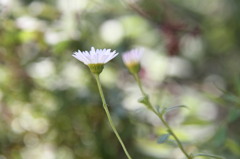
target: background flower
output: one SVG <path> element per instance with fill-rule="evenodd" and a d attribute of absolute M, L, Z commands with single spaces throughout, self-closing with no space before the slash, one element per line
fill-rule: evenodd
<path fill-rule="evenodd" d="M 122 58 L 124 62 L 125 66 L 126 65 L 130 72 L 134 74 L 134 73 L 138 73 L 140 70 L 140 60 L 142 56 L 142 50 L 138 49 L 133 49 L 129 51 L 128 51 L 124 53 L 123 52 Z"/>
<path fill-rule="evenodd" d="M 142 50 L 138 49 L 133 49 L 129 51 L 128 51 L 124 53 L 123 53 L 122 57 L 125 64 L 126 65 L 131 65 L 133 63 L 140 63 L 140 59 L 141 59 L 143 53 Z"/>

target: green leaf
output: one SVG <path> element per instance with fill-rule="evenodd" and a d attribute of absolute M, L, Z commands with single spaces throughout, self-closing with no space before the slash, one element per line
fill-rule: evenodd
<path fill-rule="evenodd" d="M 161 135 L 158 139 L 157 141 L 160 145 L 161 144 L 167 141 L 170 135 L 171 134 L 163 134 L 165 135 Z"/>
<path fill-rule="evenodd" d="M 201 153 L 197 153 L 199 154 L 193 154 L 193 158 L 194 157 L 202 156 L 209 157 L 217 159 L 225 159 L 223 157 L 215 155 L 207 154 Z"/>
<path fill-rule="evenodd" d="M 146 97 L 140 97 L 142 98 L 138 99 L 138 102 L 143 104 L 147 105 L 148 99 L 148 97 L 144 96 Z"/>
<path fill-rule="evenodd" d="M 145 99 L 146 98 L 142 97 L 138 99 L 139 104 L 140 103 L 144 103 Z"/>
<path fill-rule="evenodd" d="M 157 106 L 155 106 L 156 111 L 159 113 L 161 112 L 161 108 L 158 104 Z"/>
<path fill-rule="evenodd" d="M 162 114 L 166 113 L 175 109 L 182 108 L 189 108 L 187 106 L 183 105 L 179 105 L 177 106 L 173 106 L 165 108 L 162 112 Z"/>
<path fill-rule="evenodd" d="M 231 94 L 227 92 L 228 93 L 224 95 L 223 98 L 231 102 L 235 103 L 240 104 L 240 100 L 239 97 L 238 97 L 235 95 Z"/>
<path fill-rule="evenodd" d="M 203 119 L 193 115 L 189 115 L 189 117 L 188 115 L 182 124 L 185 125 L 200 125 L 204 126 L 205 125 L 209 125 L 209 121 L 203 120 Z"/>

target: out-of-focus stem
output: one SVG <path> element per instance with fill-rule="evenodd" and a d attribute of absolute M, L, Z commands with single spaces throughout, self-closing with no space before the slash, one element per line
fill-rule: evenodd
<path fill-rule="evenodd" d="M 143 96 L 145 101 L 144 104 L 157 115 L 167 129 L 167 130 L 173 137 L 177 143 L 178 146 L 187 158 L 187 159 L 191 159 L 193 158 L 189 155 L 188 154 L 185 150 L 182 144 L 176 135 L 168 124 L 163 117 L 163 115 L 157 112 L 154 108 L 149 99 L 147 94 L 144 92 L 141 81 L 138 74 L 134 74 L 134 77 L 137 82 L 141 92 Z"/>

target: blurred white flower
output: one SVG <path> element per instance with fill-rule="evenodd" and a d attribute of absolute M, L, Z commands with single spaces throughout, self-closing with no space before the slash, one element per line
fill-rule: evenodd
<path fill-rule="evenodd" d="M 17 18 L 15 22 L 16 22 L 16 26 L 21 29 L 23 30 L 32 31 L 38 30 L 42 31 L 44 30 L 46 25 L 45 22 L 34 17 L 30 16 L 23 16 L 18 18 Z"/>
<path fill-rule="evenodd" d="M 125 33 L 124 31 L 123 24 L 118 20 L 117 20 L 111 19 L 113 20 L 108 20 L 103 23 L 100 27 L 100 30 L 99 28 L 101 38 L 106 42 L 110 44 L 115 44 L 115 45 L 119 43 L 120 43 L 120 42 L 123 38 Z"/>
<path fill-rule="evenodd" d="M 132 49 L 132 50 L 125 52 L 122 56 L 124 64 L 126 65 L 131 73 L 138 73 L 140 69 L 140 60 L 142 56 L 142 52 L 143 54 L 142 50 L 138 49 Z"/>
<path fill-rule="evenodd" d="M 138 49 L 133 49 L 131 50 L 126 52 L 122 55 L 124 63 L 127 65 L 134 63 L 139 63 L 142 56 L 142 52 L 143 54 L 142 50 Z"/>

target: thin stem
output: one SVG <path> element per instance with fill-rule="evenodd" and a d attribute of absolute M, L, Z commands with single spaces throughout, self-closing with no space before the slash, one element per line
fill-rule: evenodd
<path fill-rule="evenodd" d="M 137 73 L 135 74 L 133 74 L 135 79 L 136 79 L 138 85 L 143 96 L 146 96 L 146 94 L 143 89 L 140 79 Z"/>
<path fill-rule="evenodd" d="M 167 129 L 167 130 L 173 137 L 177 143 L 178 146 L 187 158 L 187 159 L 191 159 L 192 157 L 189 155 L 188 154 L 184 149 L 182 144 L 176 135 L 168 124 L 163 117 L 163 115 L 157 112 L 154 108 L 149 99 L 147 95 L 144 91 L 142 85 L 142 84 L 138 75 L 139 74 L 134 74 L 134 76 L 137 82 L 142 94 L 146 100 L 145 105 L 146 103 L 146 106 L 156 114 L 162 122 Z"/>
<path fill-rule="evenodd" d="M 106 113 L 107 117 L 109 121 L 109 123 L 112 129 L 120 143 L 128 159 L 132 159 L 127 150 L 120 136 L 117 131 L 116 127 L 114 126 L 113 121 L 111 117 L 110 113 L 108 109 L 108 107 L 106 103 L 106 102 L 102 88 L 99 77 L 99 75 L 95 74 L 94 74 L 98 87 L 101 98 L 103 105 L 103 107 Z"/>
<path fill-rule="evenodd" d="M 191 158 L 184 149 L 181 142 L 180 141 L 173 131 L 168 124 L 164 119 L 162 115 L 158 115 L 161 120 L 168 130 L 169 133 L 173 136 L 176 141 L 178 145 L 178 146 L 184 154 L 188 159 L 192 159 Z"/>

